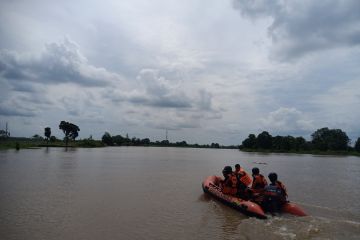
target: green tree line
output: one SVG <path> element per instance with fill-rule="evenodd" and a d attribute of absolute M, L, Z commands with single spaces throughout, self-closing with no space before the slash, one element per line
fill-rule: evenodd
<path fill-rule="evenodd" d="M 266 131 L 262 132 L 256 136 L 255 134 L 250 134 L 242 143 L 239 148 L 242 150 L 261 150 L 279 152 L 295 152 L 308 151 L 331 152 L 348 152 L 355 151 L 360 152 L 360 137 L 356 141 L 354 147 L 350 147 L 350 140 L 346 133 L 340 129 L 330 129 L 325 127 L 315 131 L 315 132 L 311 134 L 311 141 L 306 141 L 303 137 L 283 136 L 276 136 L 274 137 Z"/>
<path fill-rule="evenodd" d="M 125 137 L 121 135 L 117 135 L 113 136 L 108 132 L 105 132 L 103 136 L 102 137 L 102 142 L 107 145 L 110 146 L 158 146 L 179 147 L 184 147 L 205 148 L 237 148 L 237 146 L 222 146 L 218 143 L 204 144 L 203 145 L 195 143 L 196 144 L 189 144 L 185 141 L 171 142 L 167 140 L 157 141 L 153 142 L 148 138 L 140 139 L 135 137 L 131 138 L 130 139 L 126 133 Z"/>

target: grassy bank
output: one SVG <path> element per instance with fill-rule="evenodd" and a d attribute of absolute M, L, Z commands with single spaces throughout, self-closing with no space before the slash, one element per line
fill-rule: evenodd
<path fill-rule="evenodd" d="M 50 147 L 66 147 L 66 146 L 65 142 L 61 141 L 51 142 L 47 143 L 46 141 L 42 140 L 36 140 L 25 138 L 9 138 L 7 139 L 1 139 L 0 142 L 0 149 L 4 150 L 5 149 L 15 149 L 19 148 L 20 149 L 29 148 Z M 101 141 L 85 139 L 83 140 L 71 141 L 68 143 L 68 147 L 94 148 L 99 147 L 103 147 L 105 146 Z"/>

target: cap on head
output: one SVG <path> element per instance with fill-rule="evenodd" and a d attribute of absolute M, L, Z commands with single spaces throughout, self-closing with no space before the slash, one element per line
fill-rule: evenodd
<path fill-rule="evenodd" d="M 271 182 L 273 182 L 277 181 L 278 176 L 277 175 L 277 174 L 273 172 L 269 174 L 268 177 L 269 178 Z"/>
<path fill-rule="evenodd" d="M 259 174 L 259 168 L 255 167 L 252 169 L 252 173 L 255 175 Z"/>

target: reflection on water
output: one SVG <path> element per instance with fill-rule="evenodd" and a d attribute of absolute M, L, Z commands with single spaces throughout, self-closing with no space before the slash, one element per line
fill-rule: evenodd
<path fill-rule="evenodd" d="M 360 182 L 360 159 L 353 157 L 315 157 L 310 155 L 242 153 L 235 150 L 123 147 L 119 148 L 84 149 L 68 148 L 49 148 L 15 151 L 0 151 L 0 232 L 3 239 L 246 239 L 358 239 L 360 235 L 360 195 L 358 186 Z M 265 176 L 272 171 L 276 171 L 281 179 L 287 186 L 291 200 L 299 203 L 312 216 L 301 218 L 291 216 L 271 217 L 268 221 L 249 218 L 202 193 L 201 183 L 208 175 L 219 174 L 224 165 L 234 165 L 239 162 L 249 173 L 252 167 L 257 166 Z"/>

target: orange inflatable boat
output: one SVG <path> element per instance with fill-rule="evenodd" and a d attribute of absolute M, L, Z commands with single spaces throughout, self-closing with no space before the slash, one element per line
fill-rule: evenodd
<path fill-rule="evenodd" d="M 262 219 L 266 219 L 267 217 L 264 211 L 261 206 L 254 202 L 235 197 L 228 195 L 223 194 L 220 187 L 220 182 L 222 178 L 218 176 L 209 176 L 203 181 L 202 186 L 204 192 L 212 196 L 221 202 L 235 209 L 248 216 L 255 217 Z M 298 216 L 305 216 L 307 215 L 298 205 L 289 202 L 282 206 L 281 212 L 290 214 Z"/>

